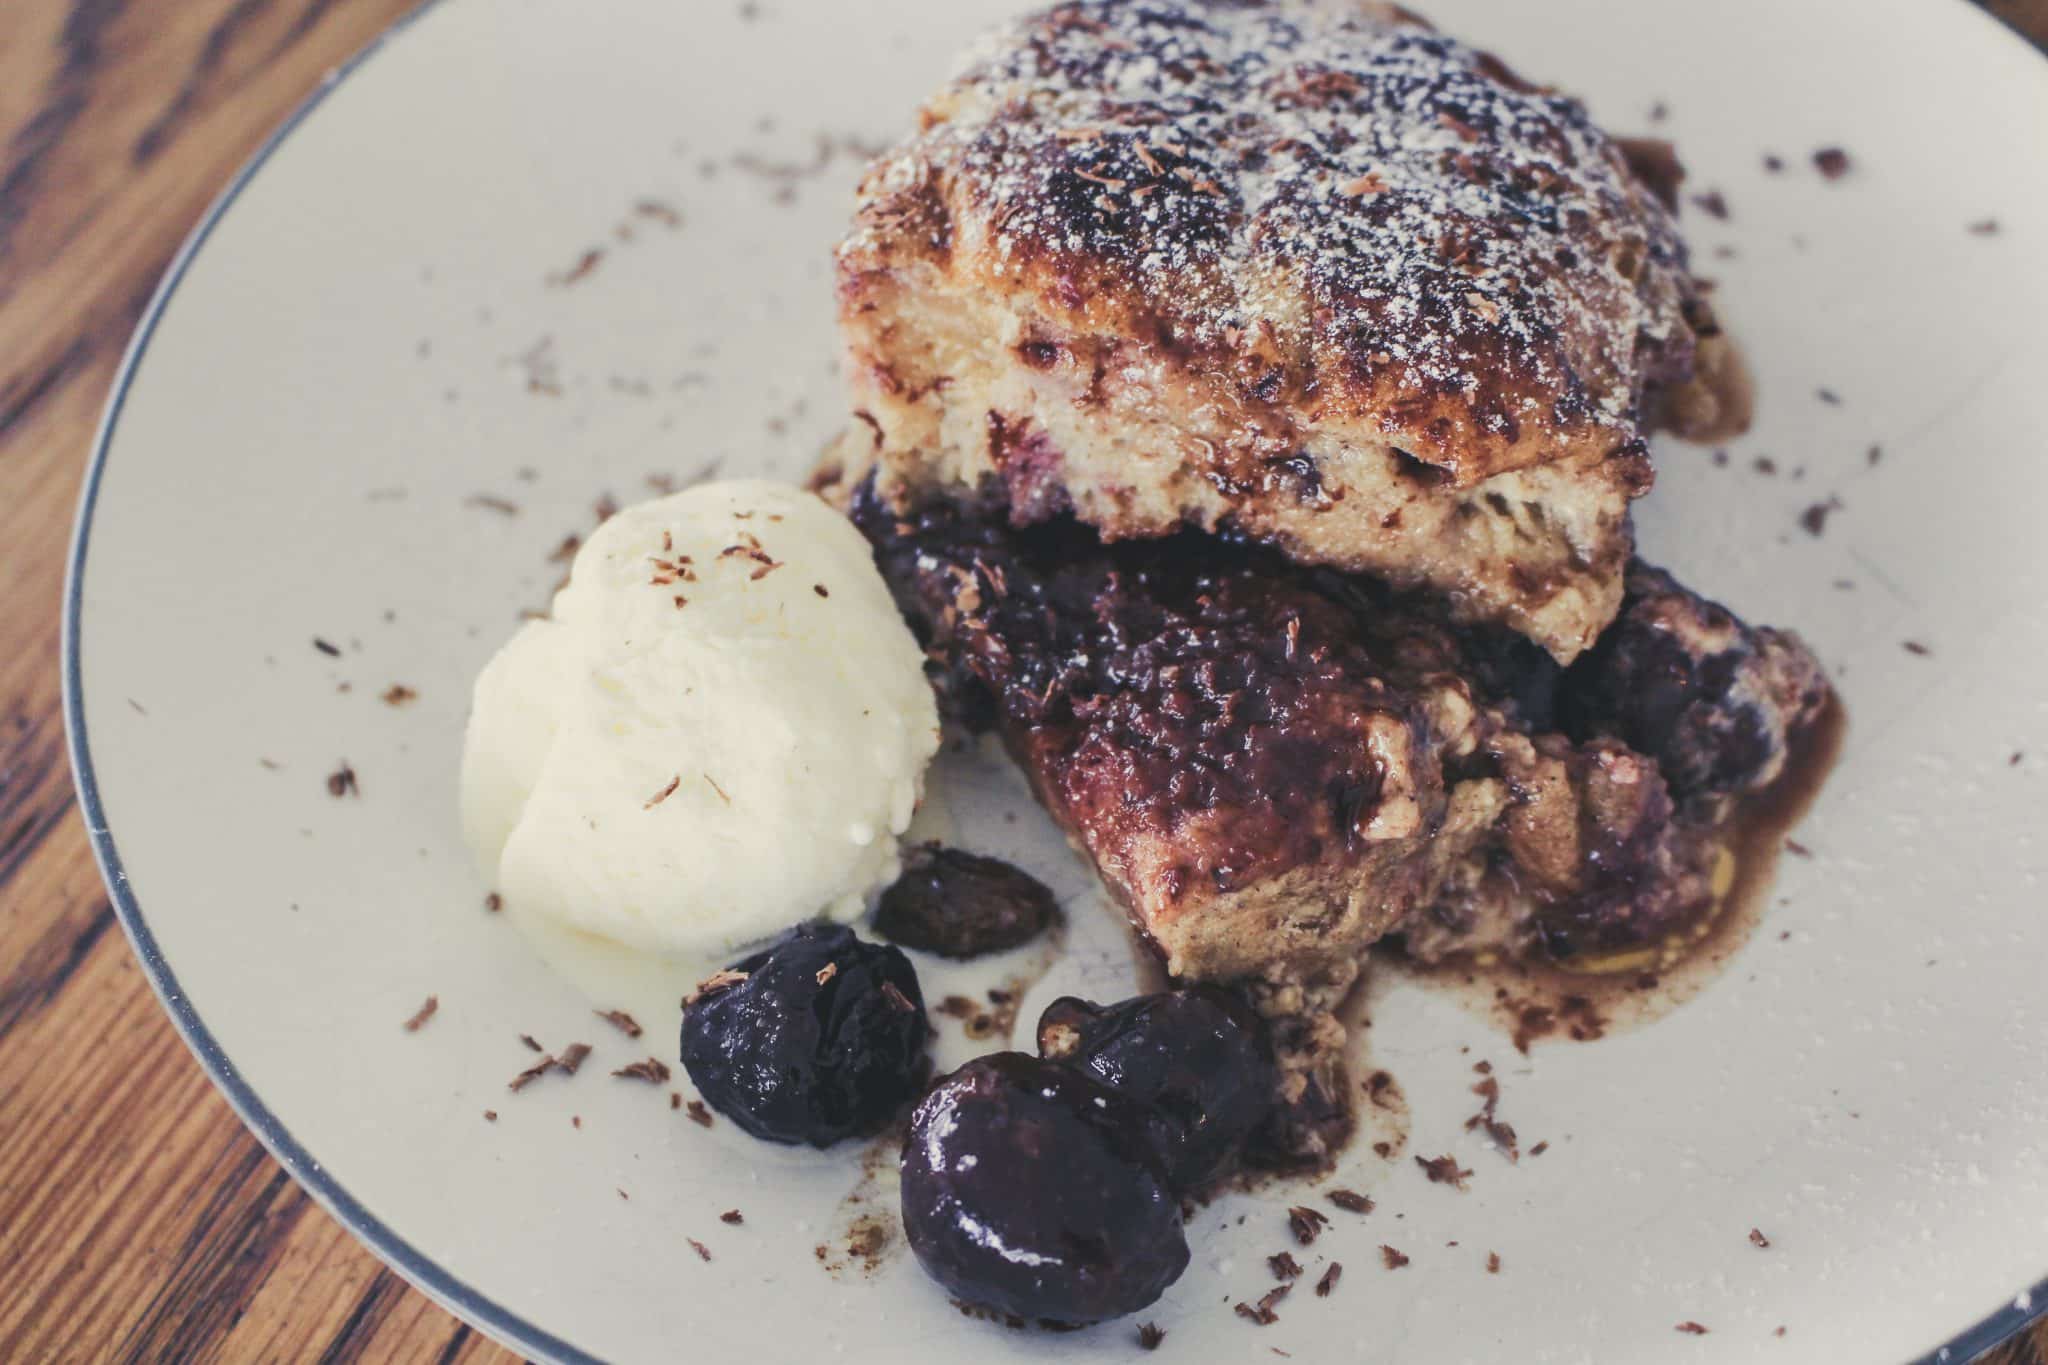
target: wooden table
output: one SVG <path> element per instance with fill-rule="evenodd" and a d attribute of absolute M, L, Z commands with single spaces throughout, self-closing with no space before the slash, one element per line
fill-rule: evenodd
<path fill-rule="evenodd" d="M 0 590 L 0 1360 L 495 1360 L 512 1358 L 409 1288 L 312 1203 L 246 1132 L 177 1038 L 119 932 L 75 808 L 61 729 L 57 669 L 60 580 L 80 475 L 121 351 L 160 274 L 209 201 L 265 135 L 329 70 L 413 4 L 413 0 L 0 0 Z M 1994 0 L 1992 8 L 2048 45 L 2048 0 Z M 2048 1326 L 1986 1358 L 1997 1365 L 2048 1365 Z"/>

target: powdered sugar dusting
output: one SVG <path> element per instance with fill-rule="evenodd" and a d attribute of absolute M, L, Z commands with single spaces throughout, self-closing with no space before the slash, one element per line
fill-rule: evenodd
<path fill-rule="evenodd" d="M 916 136 L 868 183 L 867 200 L 936 172 L 970 203 L 998 273 L 1046 260 L 1074 279 L 1109 276 L 1184 342 L 1236 347 L 1245 339 L 1346 369 L 1345 382 L 1470 402 L 1477 428 L 1513 441 L 1523 426 L 1592 424 L 1632 432 L 1645 374 L 1690 339 L 1681 312 L 1691 291 L 1672 223 L 1575 100 L 1525 84 L 1490 57 L 1407 20 L 1309 0 L 1265 4 L 1096 2 L 1052 8 L 984 41 Z M 861 251 L 866 220 L 843 250 Z"/>

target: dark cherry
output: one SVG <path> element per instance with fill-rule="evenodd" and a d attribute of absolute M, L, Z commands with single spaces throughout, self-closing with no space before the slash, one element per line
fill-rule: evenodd
<path fill-rule="evenodd" d="M 1131 1313 L 1151 1304 L 1186 1269 L 1189 1253 L 1178 1205 L 1145 1131 L 1148 1114 L 1086 1074 L 1019 1052 L 979 1057 L 937 1082 L 913 1114 L 902 1158 L 902 1213 L 907 1239 L 925 1270 L 958 1299 L 1011 1315 L 1065 1325 L 1087 1324 Z"/>
<path fill-rule="evenodd" d="M 905 852 L 903 874 L 881 894 L 874 923 L 876 931 L 899 945 L 956 959 L 966 959 L 1019 946 L 1039 934 L 1059 918 L 1058 906 L 1050 890 L 1023 870 L 1003 861 L 929 843 Z"/>
<path fill-rule="evenodd" d="M 680 1060 L 707 1103 L 757 1138 L 824 1147 L 842 1139 L 876 1131 L 917 1094 L 924 1069 L 928 1027 L 916 974 L 905 955 L 894 947 L 863 942 L 844 926 L 805 924 L 775 944 L 711 978 L 684 1007 Z"/>
<path fill-rule="evenodd" d="M 1160 1156 L 1174 1189 L 1185 1191 L 1216 1175 L 1268 1113 L 1274 1101 L 1278 1078 L 1263 1023 L 1240 996 L 1218 986 L 1193 986 L 1101 1007 L 1069 996 L 1053 1002 L 1039 1019 L 1038 1041 L 1041 1054 L 1091 1074 L 1129 1100 L 1153 1108 L 1163 1121 L 1153 1131 L 1165 1134 Z"/>

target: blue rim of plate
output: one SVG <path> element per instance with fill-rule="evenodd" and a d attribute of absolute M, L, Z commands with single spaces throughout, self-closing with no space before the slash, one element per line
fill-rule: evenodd
<path fill-rule="evenodd" d="M 460 1319 L 531 1356 L 578 1365 L 599 1365 L 599 1359 L 546 1331 L 466 1284 L 416 1248 L 364 1206 L 300 1143 L 251 1088 L 200 1017 L 157 944 L 128 881 L 101 804 L 84 715 L 79 644 L 83 578 L 97 498 L 124 401 L 159 323 L 192 263 L 238 197 L 290 135 L 315 112 L 338 86 L 441 1 L 423 0 L 336 69 L 276 128 L 216 198 L 178 251 L 144 311 L 120 364 L 89 455 L 67 563 L 61 641 L 62 701 L 68 748 L 82 817 L 114 910 L 155 992 L 199 1064 L 261 1144 L 315 1200 L 391 1269 Z M 2037 1283 L 1909 1365 L 1963 1365 L 2048 1314 L 2048 1276 Z M 2026 42 L 1975 5 L 1964 5 L 2013 42 Z"/>

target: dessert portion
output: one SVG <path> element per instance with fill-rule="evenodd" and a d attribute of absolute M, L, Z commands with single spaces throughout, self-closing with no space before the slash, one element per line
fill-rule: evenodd
<path fill-rule="evenodd" d="M 1292 1 L 1142 5 L 1092 0 L 1055 6 L 995 33 L 920 114 L 919 131 L 871 169 L 837 261 L 840 314 L 856 417 L 839 454 L 847 487 L 866 480 L 898 511 L 935 498 L 983 501 L 1020 526 L 1068 513 L 1109 540 L 1164 536 L 1187 526 L 1264 540 L 1293 557 L 1434 591 L 1455 620 L 1501 622 L 1568 663 L 1616 614 L 1632 546 L 1627 504 L 1650 486 L 1643 415 L 1652 405 L 1694 430 L 1713 425 L 1727 354 L 1693 374 L 1701 342 L 1722 346 L 1668 212 L 1576 101 L 1532 83 L 1393 6 Z"/>
<path fill-rule="evenodd" d="M 866 543 L 842 516 L 804 490 L 761 480 L 705 484 L 615 514 L 584 543 L 548 618 L 527 622 L 478 677 L 461 774 L 464 829 L 485 876 L 508 908 L 646 953 L 730 952 L 820 913 L 847 920 L 864 911 L 867 893 L 896 876 L 899 838 L 913 814 L 940 727 L 918 647 L 889 598 Z"/>
<path fill-rule="evenodd" d="M 1019 530 L 998 514 L 943 502 L 902 517 L 864 489 L 853 509 L 899 602 L 928 645 L 941 693 L 955 716 L 998 730 L 1045 805 L 1178 979 L 1240 982 L 1273 1023 L 1288 1111 L 1267 1154 L 1279 1160 L 1321 1160 L 1345 1128 L 1334 1008 L 1354 980 L 1362 950 L 1393 932 L 1420 958 L 1483 950 L 1573 959 L 1657 942 L 1711 911 L 1727 827 L 1741 797 L 1771 783 L 1830 695 L 1817 663 L 1793 635 L 1747 625 L 1648 566 L 1632 565 L 1620 619 L 1569 669 L 1503 628 L 1458 624 L 1439 599 L 1397 592 L 1371 579 L 1292 562 L 1268 547 L 1196 534 L 1109 545 L 1068 519 Z"/>
<path fill-rule="evenodd" d="M 1737 796 L 1770 783 L 1828 695 L 1817 664 L 1792 635 L 1743 623 L 1648 566 L 1631 567 L 1623 615 L 1593 649 L 1569 669 L 1499 628 L 1457 625 L 1436 604 L 1358 577 L 1294 564 L 1264 547 L 1194 535 L 1106 546 L 1068 521 L 1018 531 L 997 517 L 942 503 L 905 519 L 863 495 L 855 518 L 875 541 L 882 570 L 931 651 L 950 710 L 1000 732 L 1045 802 L 1177 976 L 1214 979 L 1309 967 L 1445 913 L 1443 899 L 1505 877 L 1516 898 L 1512 923 L 1488 928 L 1485 947 L 1543 946 L 1559 958 L 1650 940 L 1701 907 L 1690 877 Z"/>

